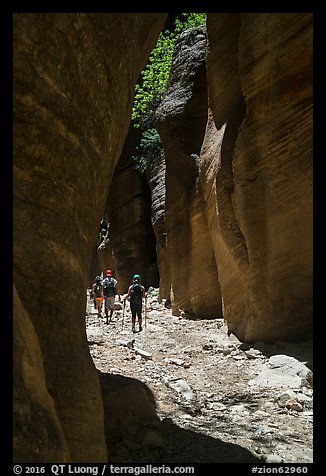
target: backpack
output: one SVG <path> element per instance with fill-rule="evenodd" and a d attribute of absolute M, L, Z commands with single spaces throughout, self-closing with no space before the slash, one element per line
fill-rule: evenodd
<path fill-rule="evenodd" d="M 96 297 L 99 298 L 101 297 L 101 284 L 97 284 L 96 283 L 95 288 Z"/>
<path fill-rule="evenodd" d="M 142 288 L 140 284 L 141 283 L 136 283 L 132 285 L 130 291 L 131 299 L 130 297 L 130 302 L 136 304 L 141 304 L 142 302 Z"/>
<path fill-rule="evenodd" d="M 103 283 L 103 292 L 105 297 L 114 297 L 116 293 L 115 291 L 115 287 L 114 280 L 112 277 L 106 277 Z"/>

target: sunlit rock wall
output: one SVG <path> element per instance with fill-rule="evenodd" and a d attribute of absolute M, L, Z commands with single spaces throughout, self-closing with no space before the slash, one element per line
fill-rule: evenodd
<path fill-rule="evenodd" d="M 172 311 L 175 316 L 182 310 L 190 314 L 208 318 L 221 316 L 221 298 L 214 252 L 205 216 L 205 206 L 199 180 L 199 154 L 204 136 L 207 117 L 207 90 L 205 56 L 206 38 L 203 28 L 191 31 L 185 31 L 176 45 L 167 94 L 156 112 L 156 125 L 162 140 L 166 161 L 166 174 L 165 219 L 168 260 L 172 292 Z"/>
<path fill-rule="evenodd" d="M 165 179 L 166 167 L 164 150 L 163 150 L 153 158 L 147 170 L 147 178 L 151 193 L 151 219 L 156 241 L 156 246 L 157 264 L 159 272 L 159 299 L 171 299 L 171 282 L 169 262 L 167 250 L 167 237 L 165 217 L 165 206 L 166 186 Z"/>
<path fill-rule="evenodd" d="M 223 300 L 223 311 L 230 331 L 245 341 L 265 340 L 269 341 L 285 339 L 292 340 L 310 338 L 312 328 L 312 15 L 308 13 L 254 14 L 217 14 L 208 14 L 207 28 L 208 38 L 207 70 L 210 113 L 201 154 L 201 182 L 205 198 L 208 221 L 213 242 Z"/>

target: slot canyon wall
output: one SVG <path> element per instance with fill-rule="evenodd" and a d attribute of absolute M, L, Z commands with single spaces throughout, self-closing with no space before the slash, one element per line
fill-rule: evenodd
<path fill-rule="evenodd" d="M 146 221 L 146 236 L 150 236 L 149 220 L 153 221 L 161 297 L 168 298 L 172 289 L 173 314 L 183 310 L 200 317 L 225 317 L 229 330 L 244 342 L 307 339 L 312 332 L 312 14 L 228 14 L 208 13 L 206 38 L 203 31 L 183 36 L 177 49 L 168 93 L 157 112 L 157 125 L 165 151 L 153 161 L 147 175 L 153 203 L 150 211 L 141 182 L 130 185 L 133 170 L 126 166 L 123 147 L 129 128 L 134 86 L 168 14 L 70 14 L 14 14 L 14 419 L 14 460 L 28 462 L 99 462 L 107 460 L 104 436 L 103 410 L 98 377 L 88 351 L 84 322 L 85 292 L 96 260 L 104 268 L 119 265 L 118 276 L 123 284 L 130 280 L 128 260 L 142 251 L 138 245 L 129 248 L 124 259 L 119 236 L 132 237 L 132 220 L 138 221 L 137 235 Z M 112 212 L 119 229 L 112 234 L 113 249 L 96 251 L 99 222 L 114 200 Z M 155 274 L 151 257 L 142 274 Z"/>
<path fill-rule="evenodd" d="M 209 234 L 205 214 L 205 206 L 199 180 L 199 157 L 201 145 L 204 139 L 208 108 L 207 99 L 206 64 L 206 40 L 205 31 L 200 28 L 182 33 L 175 49 L 169 85 L 166 95 L 156 112 L 156 125 L 164 147 L 166 167 L 165 180 L 166 185 L 165 206 L 165 222 L 167 241 L 167 253 L 168 269 L 172 292 L 172 310 L 174 315 L 179 315 L 181 309 L 189 315 L 210 318 L 222 316 L 221 299 L 213 248 Z"/>
<path fill-rule="evenodd" d="M 114 169 L 119 158 L 129 126 L 135 84 L 167 17 L 165 13 L 119 14 L 77 14 L 18 13 L 13 15 L 14 91 L 13 115 L 14 123 L 14 186 L 13 209 L 14 226 L 13 273 L 15 286 L 14 303 L 14 457 L 15 461 L 98 462 L 107 461 L 104 433 L 103 406 L 97 373 L 88 350 L 84 320 L 86 299 L 85 292 L 89 277 L 89 267 Z"/>
<path fill-rule="evenodd" d="M 101 264 L 101 269 L 104 270 L 111 267 L 118 282 L 118 287 L 121 294 L 126 293 L 131 283 L 133 274 L 140 274 L 142 282 L 146 289 L 150 286 L 159 287 L 159 282 L 156 253 L 155 238 L 151 221 L 151 196 L 149 186 L 146 179 L 146 175 L 138 173 L 131 155 L 136 154 L 136 147 L 140 139 L 140 131 L 132 126 L 128 133 L 121 155 L 114 172 L 106 207 L 106 211 L 110 222 L 108 238 L 98 249 L 98 257 Z"/>
<path fill-rule="evenodd" d="M 224 316 L 230 331 L 243 341 L 304 340 L 312 336 L 312 20 L 311 14 L 209 14 L 207 22 L 207 45 L 200 30 L 183 33 L 176 47 L 167 94 L 156 112 L 156 126 L 160 134 L 165 154 L 165 213 L 164 220 L 166 248 L 158 247 L 160 277 L 166 299 L 171 287 L 173 315 L 179 315 L 181 310 L 205 318 Z M 202 68 L 206 60 L 207 80 Z"/>
<path fill-rule="evenodd" d="M 214 247 L 223 301 L 223 314 L 229 330 L 245 341 L 305 340 L 312 337 L 312 215 L 312 30 L 312 14 L 308 13 L 250 14 L 209 14 L 207 22 L 208 42 L 207 67 L 208 94 L 210 110 L 206 133 L 201 152 L 200 177 L 206 205 L 205 210 Z"/>

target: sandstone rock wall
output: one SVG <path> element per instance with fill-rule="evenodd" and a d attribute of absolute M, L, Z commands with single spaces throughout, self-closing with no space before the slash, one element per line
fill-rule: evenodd
<path fill-rule="evenodd" d="M 98 250 L 98 254 L 105 270 L 110 262 L 116 271 L 116 275 L 120 292 L 125 293 L 132 282 L 132 276 L 137 273 L 141 276 L 143 285 L 147 288 L 151 286 L 158 287 L 159 283 L 156 254 L 155 238 L 151 222 L 151 197 L 145 174 L 141 175 L 136 169 L 136 165 L 131 156 L 135 155 L 140 133 L 137 129 L 131 127 L 114 173 L 107 202 L 106 209 L 110 224 L 109 235 L 109 245 Z"/>
<path fill-rule="evenodd" d="M 17 289 L 15 313 L 19 328 L 23 330 L 22 311 L 27 326 L 35 330 L 29 339 L 15 338 L 14 352 L 18 359 L 14 379 L 16 394 L 14 418 L 14 461 L 26 461 L 26 449 L 30 449 L 28 461 L 66 460 L 74 462 L 107 461 L 104 437 L 103 410 L 97 373 L 90 357 L 85 334 L 85 289 L 88 284 L 90 262 L 114 169 L 119 157 L 129 125 L 134 86 L 164 23 L 167 14 L 153 13 L 132 14 L 106 13 L 69 13 L 65 14 L 23 13 L 14 15 L 14 103 L 13 107 L 14 125 L 14 281 Z M 18 357 L 32 353 L 39 347 L 39 358 L 30 359 L 29 386 L 20 381 L 23 374 Z M 36 423 L 31 416 L 30 407 L 37 411 L 40 400 L 44 408 L 42 418 Z M 25 447 L 27 435 L 33 434 L 42 434 L 35 446 L 33 441 Z"/>
<path fill-rule="evenodd" d="M 223 313 L 230 331 L 245 341 L 265 340 L 300 339 L 308 338 L 312 328 L 312 15 L 308 13 L 276 14 L 209 14 L 207 23 L 208 39 L 207 71 L 210 113 L 201 154 L 201 181 L 206 203 L 207 216 L 214 247 L 223 299 Z"/>
<path fill-rule="evenodd" d="M 15 424 L 18 430 L 14 434 L 14 448 L 20 448 L 20 456 L 22 461 L 27 462 L 33 461 L 36 455 L 37 459 L 49 462 L 68 462 L 70 457 L 62 428 L 55 407 L 55 403 L 48 390 L 46 384 L 42 353 L 38 338 L 32 323 L 24 307 L 14 285 L 13 300 L 14 307 L 13 311 L 14 321 L 13 326 L 14 344 L 13 369 L 15 378 L 13 384 L 13 409 L 16 417 Z"/>
<path fill-rule="evenodd" d="M 165 218 L 160 213 L 162 201 L 154 205 L 158 213 L 152 217 L 157 246 L 163 297 L 167 296 L 172 286 L 174 314 L 182 309 L 203 317 L 216 317 L 222 310 L 230 331 L 245 341 L 307 339 L 312 328 L 312 15 L 308 13 L 254 14 L 220 14 L 208 13 L 208 48 L 205 66 L 205 39 L 203 33 L 183 37 L 176 54 L 169 92 L 158 113 L 157 124 L 165 147 L 166 169 Z M 166 14 L 70 13 L 64 14 L 23 13 L 14 15 L 13 115 L 14 121 L 14 195 L 13 199 L 14 235 L 14 462 L 99 462 L 107 460 L 104 433 L 103 406 L 97 373 L 89 354 L 85 331 L 85 289 L 89 282 L 100 220 L 104 213 L 113 175 L 128 131 L 134 86 L 166 18 Z M 143 190 L 137 187 L 128 195 L 132 201 L 133 223 L 148 223 L 150 211 L 141 197 Z M 117 187 L 130 188 L 130 169 Z M 154 178 L 153 195 L 162 199 L 163 191 Z M 128 250 L 129 262 L 136 253 L 148 253 L 136 247 Z M 130 265 L 121 275 L 121 282 L 129 281 Z M 114 219 L 124 223 L 124 209 Z M 100 264 L 107 268 L 106 258 Z"/>
<path fill-rule="evenodd" d="M 182 310 L 190 314 L 208 318 L 221 315 L 221 298 L 213 249 L 204 213 L 204 203 L 200 186 L 198 169 L 200 148 L 203 140 L 207 118 L 207 92 L 205 54 L 206 38 L 203 30 L 198 29 L 193 31 L 185 31 L 176 45 L 168 91 L 156 113 L 156 124 L 164 147 L 166 162 L 166 173 L 165 222 L 167 238 L 167 258 L 169 265 L 172 293 L 172 311 L 175 316 Z"/>
<path fill-rule="evenodd" d="M 217 14 L 208 14 L 207 28 L 208 38 L 206 59 L 209 109 L 205 136 L 203 140 L 201 122 L 206 101 L 199 63 L 200 47 L 194 35 L 180 41 L 175 54 L 168 92 L 157 112 L 157 125 L 165 150 L 166 163 L 165 230 L 167 247 L 160 269 L 161 282 L 168 288 L 171 284 L 174 315 L 181 309 L 200 316 L 215 316 L 222 313 L 228 324 L 229 330 L 245 341 L 299 340 L 311 337 L 312 325 L 312 15 L 299 13 L 287 14 Z M 195 273 L 202 278 L 206 286 L 197 293 L 191 284 Z M 201 147 L 200 160 L 195 149 Z"/>
<path fill-rule="evenodd" d="M 159 272 L 159 299 L 170 299 L 171 295 L 171 280 L 169 262 L 167 250 L 167 237 L 165 217 L 165 208 L 166 186 L 165 180 L 166 166 L 164 149 L 161 153 L 154 157 L 147 171 L 147 178 L 151 194 L 151 219 L 156 241 L 156 248 L 157 264 Z"/>

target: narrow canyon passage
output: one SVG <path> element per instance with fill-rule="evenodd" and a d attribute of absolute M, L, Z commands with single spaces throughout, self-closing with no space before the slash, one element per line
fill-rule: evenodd
<path fill-rule="evenodd" d="M 209 460 L 237 458 L 311 462 L 311 441 L 306 441 L 307 457 L 302 440 L 303 429 L 310 435 L 312 403 L 312 379 L 309 373 L 298 382 L 297 368 L 304 360 L 289 361 L 291 345 L 310 348 L 313 328 L 312 283 L 312 13 L 207 13 L 198 20 L 192 16 L 184 29 L 180 27 L 186 13 L 27 13 L 13 13 L 13 361 L 13 420 L 14 462 L 71 462 L 100 463 L 122 458 L 126 450 L 136 462 L 146 457 L 180 459 L 167 442 L 178 428 L 180 448 L 201 442 L 197 459 L 203 461 L 207 445 Z M 108 269 L 112 270 L 123 293 L 127 290 L 134 274 L 140 274 L 146 289 L 153 288 L 146 329 L 132 336 L 128 327 L 119 329 L 117 322 L 101 326 L 89 308 L 85 324 L 85 290 Z M 157 399 L 156 421 L 141 432 L 143 438 L 126 441 L 119 433 L 119 408 L 110 419 L 111 390 L 120 396 L 127 377 L 140 381 L 126 391 L 121 402 L 140 397 L 142 409 L 148 386 Z M 141 85 L 165 86 L 150 102 L 153 109 L 137 130 L 134 105 L 142 96 Z M 270 372 L 281 366 L 295 379 L 284 393 L 279 387 L 260 391 Z M 155 64 L 152 55 L 156 48 L 170 61 L 160 70 L 146 77 L 146 66 Z M 175 389 L 183 380 L 197 396 L 191 403 Z M 140 424 L 127 407 L 122 419 L 127 428 Z M 230 425 L 238 436 L 235 444 L 227 429 Z M 130 347 L 134 338 L 144 354 Z M 275 361 L 267 350 L 275 344 Z M 116 338 L 128 341 L 126 345 L 115 342 Z M 243 388 L 253 379 L 253 388 Z M 297 439 L 298 451 L 292 445 Z"/>
<path fill-rule="evenodd" d="M 194 319 L 183 315 L 176 317 L 158 299 L 158 289 L 152 289 L 148 294 L 142 332 L 132 333 L 130 307 L 128 301 L 125 308 L 116 299 L 116 308 L 111 322 L 107 325 L 104 317 L 100 320 L 91 300 L 87 300 L 85 324 L 89 349 L 100 378 L 105 416 L 105 429 L 109 461 L 116 464 L 145 463 L 159 464 L 170 463 L 311 463 L 313 459 L 313 431 L 312 342 L 293 344 L 283 342 L 268 345 L 261 342 L 251 346 L 242 343 L 233 335 L 228 336 L 224 319 Z"/>

